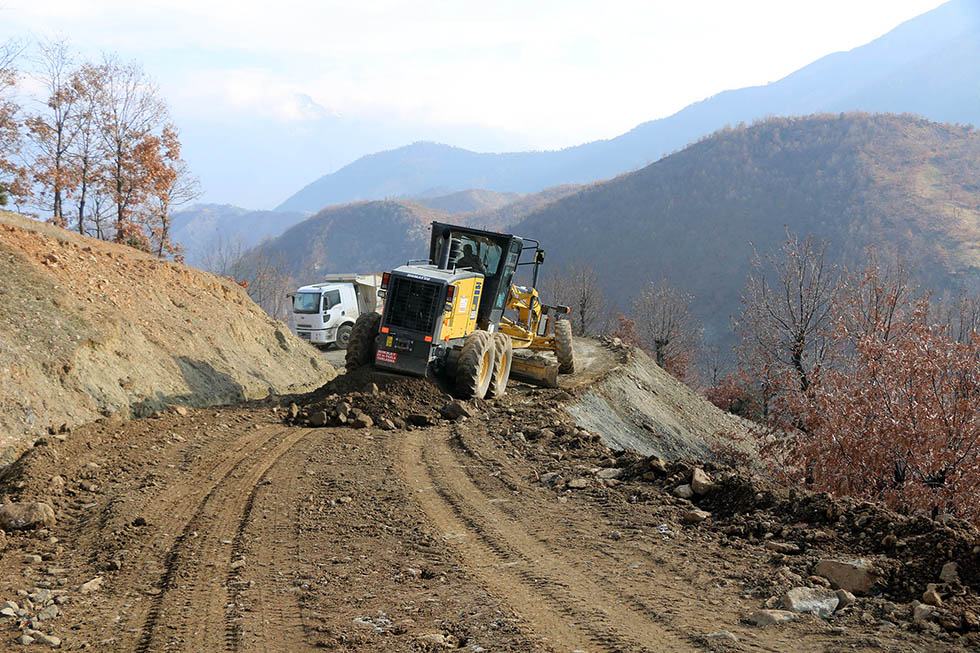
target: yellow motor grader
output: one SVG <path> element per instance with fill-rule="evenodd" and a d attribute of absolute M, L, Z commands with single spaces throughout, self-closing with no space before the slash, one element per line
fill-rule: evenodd
<path fill-rule="evenodd" d="M 383 313 L 367 313 L 358 318 L 351 333 L 346 356 L 347 371 L 373 364 L 377 369 L 419 376 L 444 375 L 453 380 L 456 395 L 465 399 L 503 396 L 512 371 L 521 377 L 540 384 L 555 386 L 557 374 L 574 372 L 571 324 L 556 317 L 569 311 L 567 307 L 541 304 L 536 287 L 539 268 L 546 256 L 537 240 L 433 221 L 428 259 L 414 260 L 383 274 L 379 296 L 384 298 Z M 512 356 L 515 349 L 554 352 L 557 363 Z M 533 266 L 531 286 L 524 287 L 513 284 L 515 274 L 520 266 Z"/>

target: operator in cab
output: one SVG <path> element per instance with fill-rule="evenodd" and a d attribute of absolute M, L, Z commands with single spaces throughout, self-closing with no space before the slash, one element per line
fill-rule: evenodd
<path fill-rule="evenodd" d="M 476 272 L 486 275 L 486 270 L 484 264 L 474 252 L 472 244 L 465 244 L 463 247 L 463 255 L 457 260 L 456 265 L 457 268 L 469 268 Z"/>

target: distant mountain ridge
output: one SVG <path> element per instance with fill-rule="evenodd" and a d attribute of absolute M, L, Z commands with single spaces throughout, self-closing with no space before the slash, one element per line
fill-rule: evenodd
<path fill-rule="evenodd" d="M 262 255 L 287 262 L 287 274 L 299 283 L 309 283 L 329 273 L 352 272 L 370 273 L 392 268 L 412 258 L 424 257 L 428 253 L 430 224 L 434 221 L 468 225 L 486 229 L 502 230 L 556 199 L 574 193 L 578 187 L 563 186 L 528 195 L 489 193 L 475 189 L 445 197 L 366 201 L 328 207 L 290 227 L 276 238 L 264 241 L 261 245 Z M 489 206 L 480 210 L 461 210 L 480 206 Z M 453 210 L 440 210 L 437 205 Z"/>
<path fill-rule="evenodd" d="M 584 189 L 537 210 L 511 228 L 539 239 L 548 248 L 551 270 L 580 262 L 593 264 L 614 306 L 625 313 L 646 281 L 670 280 L 676 287 L 695 296 L 695 308 L 707 328 L 709 340 L 726 341 L 732 316 L 737 316 L 753 246 L 762 254 L 775 249 L 785 240 L 785 228 L 804 236 L 812 234 L 829 242 L 828 254 L 835 262 L 860 263 L 868 246 L 899 255 L 926 283 L 938 289 L 972 289 L 980 280 L 980 133 L 976 129 L 933 122 L 907 115 L 850 113 L 788 119 L 777 118 L 739 129 L 726 129 L 641 170 Z"/>
<path fill-rule="evenodd" d="M 967 127 L 937 123 L 907 115 L 852 113 L 771 119 L 748 127 L 726 128 L 641 170 L 577 189 L 536 207 L 506 230 L 539 240 L 548 253 L 544 276 L 562 271 L 569 263 L 593 264 L 614 309 L 626 312 L 646 283 L 664 278 L 695 297 L 694 308 L 705 324 L 707 341 L 731 345 L 730 319 L 738 313 L 753 246 L 763 254 L 782 244 L 787 230 L 828 240 L 828 255 L 836 262 L 861 263 L 870 244 L 884 254 L 899 253 L 925 283 L 939 290 L 974 289 L 980 282 L 980 132 Z M 378 272 L 426 253 L 431 219 L 479 223 L 479 213 L 450 216 L 407 201 L 367 202 L 328 209 L 267 244 L 267 251 L 297 261 L 296 273 L 351 271 Z"/>
<path fill-rule="evenodd" d="M 434 209 L 456 214 L 478 211 L 492 211 L 503 207 L 521 198 L 521 194 L 513 192 L 504 193 L 480 189 L 468 189 L 444 195 L 430 196 L 416 196 L 409 199 L 414 202 Z"/>
<path fill-rule="evenodd" d="M 726 125 L 733 126 L 772 115 L 795 115 L 856 110 L 920 114 L 932 120 L 954 123 L 980 124 L 980 37 L 980 4 L 974 0 L 954 0 L 907 22 L 871 43 L 850 51 L 831 54 L 770 85 L 727 91 L 692 105 L 667 118 L 647 122 L 620 136 L 557 151 L 486 154 L 440 144 L 423 142 L 366 156 L 309 184 L 279 205 L 280 210 L 316 211 L 325 206 L 357 200 L 418 195 L 433 187 L 449 191 L 470 188 L 527 193 L 566 183 L 589 183 L 642 167 Z"/>
<path fill-rule="evenodd" d="M 173 241 L 184 247 L 187 264 L 198 266 L 220 249 L 226 254 L 245 251 L 258 245 L 264 240 L 276 238 L 291 227 L 310 217 L 307 213 L 292 211 L 254 211 L 231 205 L 197 204 L 174 214 L 171 232 Z M 411 206 L 421 214 L 430 208 L 440 220 L 449 216 L 459 216 L 468 223 L 485 228 L 499 229 L 518 221 L 532 211 L 553 200 L 573 192 L 574 185 L 547 189 L 535 194 L 501 193 L 479 189 L 470 189 L 446 195 L 397 199 L 386 205 L 390 208 Z M 326 207 L 334 212 L 345 205 Z"/>
<path fill-rule="evenodd" d="M 262 244 L 262 255 L 285 263 L 287 274 L 298 284 L 313 283 L 326 274 L 341 272 L 374 273 L 390 269 L 412 258 L 423 256 L 427 253 L 430 224 L 433 220 L 454 223 L 459 221 L 456 216 L 405 200 L 383 200 L 358 202 L 327 208 L 291 227 L 278 237 Z"/>
<path fill-rule="evenodd" d="M 208 252 L 219 245 L 247 249 L 256 245 L 264 239 L 277 236 L 289 227 L 305 218 L 308 213 L 292 211 L 253 211 L 232 205 L 212 204 L 197 204 L 174 213 L 170 239 L 184 247 L 186 262 L 191 265 L 199 265 Z"/>

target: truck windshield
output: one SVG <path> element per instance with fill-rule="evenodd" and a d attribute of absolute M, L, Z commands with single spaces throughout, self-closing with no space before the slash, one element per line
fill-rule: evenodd
<path fill-rule="evenodd" d="M 319 293 L 306 292 L 296 293 L 293 297 L 293 311 L 297 313 L 316 313 L 319 311 L 320 297 Z"/>

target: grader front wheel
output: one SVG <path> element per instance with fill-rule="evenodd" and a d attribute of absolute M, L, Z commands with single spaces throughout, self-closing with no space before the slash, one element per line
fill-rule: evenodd
<path fill-rule="evenodd" d="M 345 357 L 345 368 L 348 373 L 373 362 L 376 349 L 375 339 L 379 331 L 381 315 L 375 312 L 363 314 L 357 318 L 350 334 Z"/>
<path fill-rule="evenodd" d="M 574 360 L 573 338 L 571 324 L 568 320 L 560 320 L 555 323 L 554 330 L 554 334 L 556 349 L 556 355 L 559 365 L 559 372 L 563 374 L 573 374 L 575 369 Z"/>
<path fill-rule="evenodd" d="M 510 377 L 513 355 L 513 343 L 511 337 L 505 334 L 497 332 L 493 334 L 493 342 L 496 350 L 496 354 L 489 391 L 491 397 L 498 398 L 504 395 Z"/>
<path fill-rule="evenodd" d="M 455 387 L 457 395 L 464 399 L 475 398 L 484 399 L 490 384 L 495 358 L 495 349 L 490 333 L 483 331 L 474 331 L 466 337 L 457 363 Z"/>

